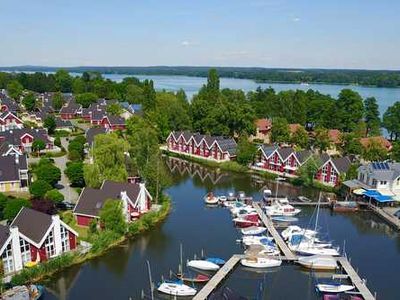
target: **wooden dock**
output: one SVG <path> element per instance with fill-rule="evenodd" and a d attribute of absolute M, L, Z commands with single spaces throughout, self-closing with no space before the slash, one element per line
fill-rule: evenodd
<path fill-rule="evenodd" d="M 367 287 L 364 281 L 360 278 L 358 274 L 354 269 L 346 257 L 338 257 L 337 260 L 352 282 L 353 284 L 357 289 L 360 293 L 364 300 L 374 300 L 375 298 Z"/>
<path fill-rule="evenodd" d="M 400 230 L 400 219 L 399 219 L 393 215 L 390 214 L 386 212 L 380 208 L 375 206 L 376 205 L 368 204 L 368 208 L 370 209 L 379 216 L 384 219 L 387 223 L 395 228 L 395 229 Z"/>
<path fill-rule="evenodd" d="M 253 203 L 253 206 L 258 214 L 262 222 L 265 226 L 271 235 L 273 237 L 276 244 L 279 248 L 285 257 L 286 260 L 297 260 L 297 256 L 289 249 L 287 245 L 278 232 L 272 222 L 266 215 L 262 210 L 258 203 Z"/>
<path fill-rule="evenodd" d="M 193 300 L 205 300 L 217 287 L 220 283 L 233 269 L 239 261 L 243 258 L 244 258 L 244 255 L 240 255 L 236 254 L 231 257 L 208 282 L 194 297 Z"/>
<path fill-rule="evenodd" d="M 311 207 L 319 205 L 318 204 L 318 202 L 313 202 L 315 201 L 309 202 L 293 201 L 289 201 L 289 205 L 290 204 L 294 206 L 303 206 L 307 207 L 307 206 Z M 330 207 L 331 205 L 331 203 L 329 202 L 321 202 L 320 205 L 320 207 Z"/>

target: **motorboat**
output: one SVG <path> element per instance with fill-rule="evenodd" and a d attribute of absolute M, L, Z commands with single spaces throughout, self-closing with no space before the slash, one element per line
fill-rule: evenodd
<path fill-rule="evenodd" d="M 187 266 L 193 268 L 206 271 L 217 271 L 220 267 L 220 266 L 212 262 L 205 260 L 192 260 L 187 262 Z"/>
<path fill-rule="evenodd" d="M 227 197 L 222 195 L 223 196 L 219 196 L 218 199 L 220 203 L 223 203 L 227 201 Z"/>
<path fill-rule="evenodd" d="M 210 279 L 210 277 L 204 274 L 197 274 L 191 277 L 185 275 L 179 274 L 177 274 L 176 277 L 181 280 L 185 282 L 196 283 L 204 283 L 209 281 Z"/>
<path fill-rule="evenodd" d="M 288 241 L 288 245 L 289 249 L 303 255 L 318 255 L 339 256 L 339 248 L 331 248 L 332 244 L 330 243 L 315 242 L 314 238 L 309 238 L 303 235 L 296 234 L 298 235 L 292 235 L 291 239 Z"/>
<path fill-rule="evenodd" d="M 268 229 L 264 227 L 252 226 L 250 227 L 241 229 L 241 233 L 244 235 L 258 235 L 263 233 Z"/>
<path fill-rule="evenodd" d="M 301 202 L 312 202 L 312 200 L 304 196 L 298 196 L 297 199 Z"/>
<path fill-rule="evenodd" d="M 271 217 L 272 221 L 279 222 L 288 223 L 297 222 L 298 220 L 298 218 L 289 216 L 274 216 L 276 217 Z"/>
<path fill-rule="evenodd" d="M 360 296 L 356 295 L 345 294 L 341 293 L 343 294 L 338 293 L 340 294 L 325 293 L 323 296 L 322 300 L 363 300 L 365 299 Z"/>
<path fill-rule="evenodd" d="M 302 210 L 294 208 L 293 206 L 289 204 L 289 202 L 286 197 L 281 199 L 276 199 L 273 203 L 272 205 L 268 206 L 265 207 L 266 213 L 269 216 L 294 216 L 298 214 Z"/>
<path fill-rule="evenodd" d="M 232 202 L 232 201 L 236 201 L 237 199 L 237 197 L 236 197 L 234 192 L 229 192 L 227 197 L 227 201 Z"/>
<path fill-rule="evenodd" d="M 159 292 L 175 296 L 194 296 L 197 292 L 197 290 L 183 283 L 183 280 L 177 279 L 179 280 L 171 281 L 165 281 L 160 284 L 158 288 Z"/>
<path fill-rule="evenodd" d="M 359 210 L 359 208 L 357 202 L 353 201 L 335 201 L 337 202 L 332 202 L 332 210 L 336 212 L 355 212 Z"/>
<path fill-rule="evenodd" d="M 244 258 L 240 261 L 242 265 L 247 267 L 254 268 L 266 268 L 277 267 L 281 265 L 282 264 L 282 260 L 274 258 L 256 257 L 246 257 L 248 258 Z"/>
<path fill-rule="evenodd" d="M 247 206 L 247 205 L 241 202 L 237 201 L 226 201 L 223 203 L 225 207 L 227 207 L 231 209 L 238 208 L 242 208 Z"/>
<path fill-rule="evenodd" d="M 244 254 L 248 256 L 255 256 L 259 257 L 266 256 L 276 256 L 280 255 L 280 251 L 275 247 L 271 247 L 263 245 L 257 244 L 253 244 L 255 245 L 249 245 L 247 249 L 245 250 Z"/>
<path fill-rule="evenodd" d="M 236 216 L 240 218 L 250 218 L 248 217 L 252 218 L 255 217 L 253 218 L 258 218 L 258 213 L 256 212 L 249 212 L 245 210 L 244 211 L 240 211 Z"/>
<path fill-rule="evenodd" d="M 317 284 L 316 287 L 317 291 L 321 292 L 332 293 L 341 293 L 350 291 L 354 289 L 355 287 L 352 285 L 346 285 L 338 283 L 334 283 L 332 284 Z"/>
<path fill-rule="evenodd" d="M 252 227 L 260 225 L 259 224 L 258 218 L 257 220 L 253 220 L 244 218 L 234 218 L 233 221 L 237 227 L 242 228 Z"/>
<path fill-rule="evenodd" d="M 302 266 L 310 269 L 317 270 L 334 270 L 338 267 L 337 262 L 335 258 L 331 256 L 315 255 L 311 256 L 299 257 L 297 262 Z"/>
<path fill-rule="evenodd" d="M 204 202 L 209 205 L 214 205 L 218 204 L 219 200 L 218 197 L 214 196 L 214 194 L 212 193 L 208 193 L 204 198 Z"/>
<path fill-rule="evenodd" d="M 205 260 L 213 263 L 217 265 L 221 265 L 220 266 L 225 264 L 226 262 L 225 260 L 217 257 L 207 257 Z"/>
<path fill-rule="evenodd" d="M 244 236 L 242 239 L 242 243 L 246 245 L 246 246 L 255 245 L 264 245 L 268 244 L 272 246 L 275 246 L 273 242 L 273 239 L 274 238 L 261 235 L 263 236 L 253 236 L 247 235 L 249 236 Z"/>
<path fill-rule="evenodd" d="M 317 232 L 313 230 L 308 229 L 304 229 L 296 225 L 293 225 L 289 226 L 281 232 L 281 236 L 286 240 L 289 240 L 293 234 L 294 235 L 299 234 L 311 238 L 316 236 Z"/>
<path fill-rule="evenodd" d="M 253 213 L 253 214 L 257 214 L 255 208 L 254 208 L 251 206 L 243 206 L 239 207 L 234 207 L 230 209 L 232 215 L 235 216 L 243 215 Z"/>

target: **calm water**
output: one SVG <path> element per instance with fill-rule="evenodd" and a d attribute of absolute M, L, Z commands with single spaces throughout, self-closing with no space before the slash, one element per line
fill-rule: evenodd
<path fill-rule="evenodd" d="M 229 211 L 222 208 L 206 208 L 201 199 L 207 191 L 213 190 L 219 193 L 242 190 L 258 198 L 263 185 L 255 178 L 245 175 L 219 173 L 202 168 L 197 165 L 186 168 L 189 164 L 175 164 L 170 165 L 174 180 L 174 184 L 168 191 L 173 201 L 173 208 L 171 214 L 161 226 L 133 241 L 112 250 L 102 257 L 62 272 L 45 283 L 54 295 L 46 295 L 45 299 L 129 299 L 139 299 L 142 288 L 147 290 L 149 285 L 147 277 L 146 260 L 150 260 L 154 282 L 158 282 L 162 276 L 167 277 L 170 270 L 176 270 L 179 260 L 179 244 L 183 244 L 184 260 L 200 254 L 202 249 L 210 256 L 218 256 L 226 259 L 235 253 L 242 253 L 243 249 L 235 241 L 240 237 L 237 231 L 232 225 Z M 341 246 L 346 239 L 346 249 L 354 265 L 359 269 L 362 276 L 368 279 L 368 286 L 378 293 L 378 299 L 398 299 L 398 289 L 396 285 L 400 268 L 400 239 L 397 234 L 375 217 L 368 213 L 361 213 L 345 215 L 333 214 L 328 210 L 322 209 L 320 223 L 323 233 L 331 240 Z M 297 266 L 287 265 L 267 273 L 259 273 L 238 267 L 224 283 L 250 299 L 319 299 L 314 292 L 314 280 L 308 271 L 300 271 Z M 286 194 L 292 197 L 301 194 L 316 198 L 315 192 L 310 190 L 302 190 L 283 184 L 279 188 L 278 194 Z M 302 224 L 308 224 L 314 209 L 304 209 L 300 216 Z M 276 183 L 269 183 L 268 187 L 274 190 Z M 260 285 L 264 287 L 260 296 Z"/>
<path fill-rule="evenodd" d="M 350 85 L 346 86 L 342 85 L 314 84 L 305 85 L 301 84 L 267 83 L 258 83 L 252 80 L 245 79 L 221 78 L 221 88 L 240 89 L 246 92 L 256 90 L 258 86 L 265 88 L 271 87 L 278 91 L 294 89 L 305 90 L 311 89 L 316 90 L 324 94 L 328 94 L 334 97 L 338 95 L 343 88 L 349 88 L 358 92 L 363 98 L 370 97 L 376 97 L 379 103 L 381 113 L 385 112 L 388 106 L 392 105 L 395 101 L 400 101 L 400 88 L 387 88 L 365 87 Z M 160 90 L 164 89 L 168 91 L 176 91 L 183 88 L 190 99 L 206 82 L 206 78 L 182 76 L 171 76 L 161 75 L 157 76 L 143 75 L 134 75 L 142 80 L 147 79 L 151 79 L 155 82 L 155 87 Z M 104 77 L 117 81 L 122 81 L 123 78 L 129 75 L 115 74 L 104 74 Z"/>

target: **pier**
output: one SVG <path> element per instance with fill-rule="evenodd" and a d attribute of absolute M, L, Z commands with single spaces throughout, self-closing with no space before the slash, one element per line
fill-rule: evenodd
<path fill-rule="evenodd" d="M 236 254 L 231 257 L 220 269 L 203 288 L 194 296 L 193 300 L 202 300 L 207 299 L 207 298 L 217 287 L 220 283 L 233 269 L 239 261 L 243 258 L 244 258 L 244 255 L 240 255 Z"/>
<path fill-rule="evenodd" d="M 275 242 L 283 254 L 286 260 L 297 260 L 297 256 L 290 250 L 285 242 L 279 233 L 276 229 L 272 222 L 266 215 L 262 210 L 258 203 L 253 203 L 253 206 L 258 214 L 263 224 L 264 224 L 268 231 L 274 239 Z"/>
<path fill-rule="evenodd" d="M 400 219 L 392 215 L 380 208 L 370 203 L 368 205 L 369 210 L 370 209 L 376 214 L 383 219 L 390 225 L 394 227 L 395 229 L 400 230 Z"/>

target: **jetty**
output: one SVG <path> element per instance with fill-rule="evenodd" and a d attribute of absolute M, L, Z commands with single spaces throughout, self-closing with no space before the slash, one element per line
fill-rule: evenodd
<path fill-rule="evenodd" d="M 279 233 L 276 229 L 272 222 L 266 215 L 262 210 L 259 204 L 257 203 L 253 203 L 253 207 L 254 207 L 259 216 L 261 221 L 267 229 L 271 236 L 273 237 L 276 244 L 279 248 L 280 250 L 283 254 L 286 260 L 290 260 L 292 261 L 297 260 L 297 256 L 291 251 Z"/>
<path fill-rule="evenodd" d="M 390 225 L 394 227 L 395 229 L 400 230 L 400 219 L 378 207 L 370 203 L 368 204 L 368 208 L 374 212 L 376 214 L 383 219 Z"/>
<path fill-rule="evenodd" d="M 228 260 L 201 290 L 194 296 L 193 300 L 202 300 L 207 299 L 207 298 L 217 287 L 220 283 L 233 269 L 240 260 L 246 256 L 243 255 L 235 254 Z"/>

